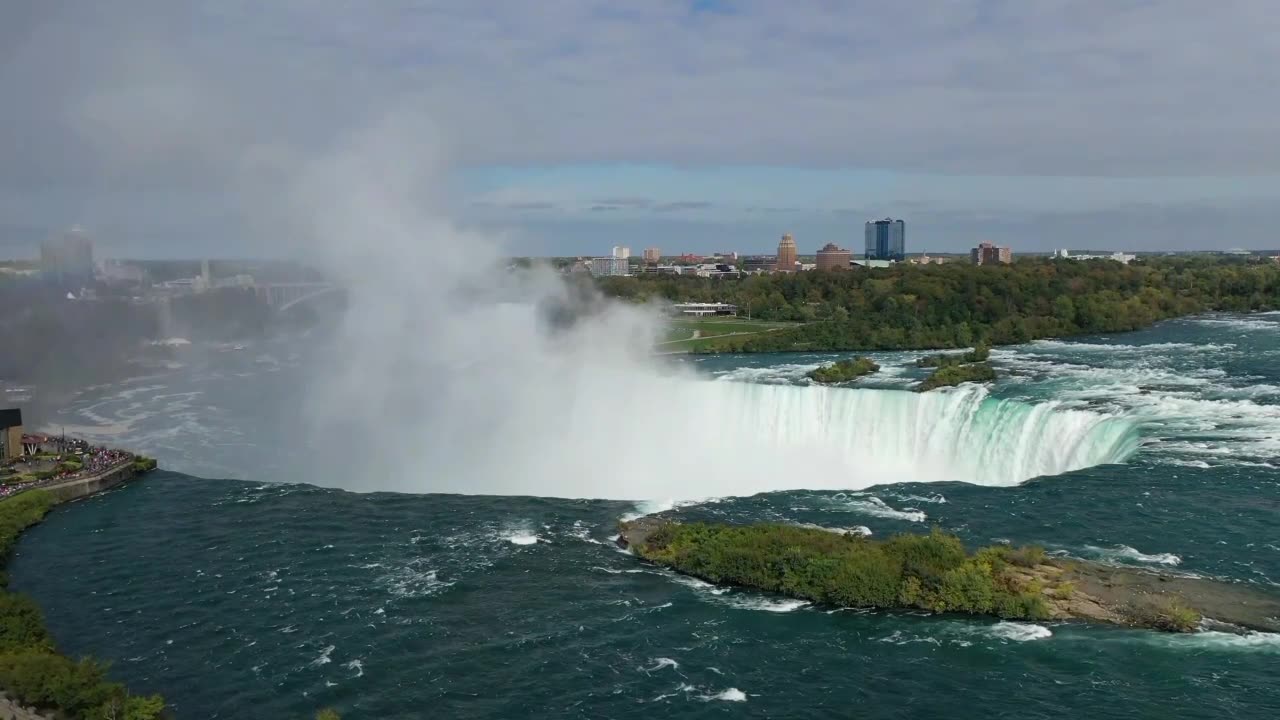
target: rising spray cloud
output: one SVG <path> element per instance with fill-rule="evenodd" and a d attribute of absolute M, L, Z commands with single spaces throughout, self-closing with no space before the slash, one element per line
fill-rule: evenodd
<path fill-rule="evenodd" d="M 350 291 L 350 306 L 323 353 L 324 362 L 311 378 L 305 423 L 311 432 L 310 480 L 353 489 L 631 499 L 680 500 L 788 489 L 857 489 L 881 482 L 951 480 L 1004 484 L 1118 459 L 1131 450 L 1132 432 L 1100 415 L 997 402 L 977 388 L 938 394 L 739 384 L 701 378 L 652 354 L 662 321 L 656 308 L 575 295 L 570 284 L 546 268 L 510 273 L 501 240 L 460 229 L 447 219 L 441 200 L 441 158 L 424 136 L 421 117 L 400 114 L 353 138 L 341 151 L 317 160 L 304 173 L 295 199 L 325 264 Z M 568 309 L 572 322 L 556 322 L 548 309 Z"/>

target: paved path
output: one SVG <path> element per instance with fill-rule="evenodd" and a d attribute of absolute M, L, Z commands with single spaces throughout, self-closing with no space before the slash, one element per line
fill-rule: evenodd
<path fill-rule="evenodd" d="M 7 495 L 1 497 L 10 497 L 24 491 L 34 489 L 47 489 L 60 486 L 80 483 L 97 479 L 116 471 L 133 462 L 134 458 L 131 456 L 121 462 L 90 474 L 83 470 L 76 474 L 68 477 L 51 478 L 10 486 L 16 489 Z M 9 720 L 1 714 L 0 720 Z"/>
<path fill-rule="evenodd" d="M 688 342 L 698 339 L 713 339 L 727 337 L 739 337 L 770 333 L 788 329 L 788 327 L 779 327 L 762 330 L 747 332 L 732 332 L 716 335 L 702 336 L 701 331 L 695 330 L 692 337 L 658 343 L 658 345 L 668 345 L 677 343 Z M 671 351 L 663 354 L 676 354 L 684 351 Z"/>

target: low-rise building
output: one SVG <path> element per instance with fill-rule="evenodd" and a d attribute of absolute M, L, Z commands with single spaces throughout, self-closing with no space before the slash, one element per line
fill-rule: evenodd
<path fill-rule="evenodd" d="M 891 267 L 896 263 L 892 260 L 884 259 L 876 259 L 855 259 L 851 260 L 851 265 L 869 268 L 887 268 Z"/>
<path fill-rule="evenodd" d="M 777 259 L 772 256 L 749 256 L 743 260 L 743 271 L 749 273 L 770 273 L 776 270 Z"/>
<path fill-rule="evenodd" d="M 817 270 L 846 270 L 850 268 L 852 257 L 852 252 L 841 248 L 833 243 L 828 243 L 816 252 L 815 266 Z"/>
<path fill-rule="evenodd" d="M 736 315 L 738 309 L 735 305 L 724 303 L 701 303 L 692 302 L 688 303 L 676 303 L 671 306 L 672 312 L 682 315 L 693 316 L 705 316 L 714 315 L 723 316 Z"/>
<path fill-rule="evenodd" d="M 952 258 L 936 256 L 930 256 L 927 254 L 923 254 L 919 256 L 910 258 L 907 261 L 912 264 L 925 265 L 935 264 L 940 265 L 952 261 Z"/>
<path fill-rule="evenodd" d="M 1136 259 L 1136 254 L 1120 252 L 1114 252 L 1107 254 L 1070 254 L 1068 250 L 1064 249 L 1059 249 L 1054 252 L 1054 257 L 1061 259 L 1084 260 L 1098 260 L 1096 259 L 1111 260 L 1126 265 Z"/>

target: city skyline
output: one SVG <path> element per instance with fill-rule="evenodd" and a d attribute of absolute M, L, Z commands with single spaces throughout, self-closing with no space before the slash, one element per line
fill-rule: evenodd
<path fill-rule="evenodd" d="M 0 255 L 25 255 L 50 233 L 79 222 L 90 230 L 107 256 L 168 257 L 306 253 L 306 235 L 279 217 L 312 164 L 370 127 L 406 125 L 392 137 L 405 168 L 425 167 L 421 202 L 466 227 L 503 236 L 512 255 L 589 255 L 598 244 L 643 247 L 652 239 L 696 253 L 729 246 L 765 251 L 780 231 L 856 249 L 861 221 L 890 215 L 912 222 L 912 249 L 962 253 L 984 240 L 1041 253 L 1063 246 L 1148 250 L 1274 249 L 1280 242 L 1280 148 L 1273 122 L 1280 94 L 1251 70 L 1276 60 L 1269 38 L 1280 20 L 1262 0 L 1232 0 L 1208 16 L 1193 2 L 1008 4 L 987 0 L 927 1 L 907 9 L 874 2 L 779 4 L 706 0 L 618 5 L 597 0 L 566 0 L 549 9 L 511 3 L 494 8 L 421 0 L 364 9 L 324 3 L 252 9 L 128 0 L 110 5 L 76 0 L 55 4 L 28 2 L 4 18 L 12 52 L 0 72 L 13 138 L 0 165 Z M 893 53 L 886 53 L 884 27 L 893 27 Z M 50 47 L 77 47 L 75 55 L 49 53 Z"/>

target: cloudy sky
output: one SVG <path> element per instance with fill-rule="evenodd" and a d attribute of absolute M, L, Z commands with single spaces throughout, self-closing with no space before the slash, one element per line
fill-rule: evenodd
<path fill-rule="evenodd" d="M 667 251 L 766 250 L 786 231 L 809 253 L 827 241 L 859 247 L 864 220 L 888 216 L 907 219 L 908 250 L 958 251 L 986 238 L 1032 251 L 1057 247 L 1118 249 L 1280 247 L 1280 14 L 1271 0 L 372 0 L 4 0 L 0 13 L 0 255 L 20 255 L 51 230 L 77 223 L 89 228 L 106 253 L 141 256 L 240 255 L 271 251 L 262 216 L 308 158 L 325 154 L 386 113 L 411 113 L 403 163 L 422 162 L 422 146 L 441 167 L 431 200 L 463 224 L 502 234 L 515 254 L 595 254 L 618 242 Z"/>

